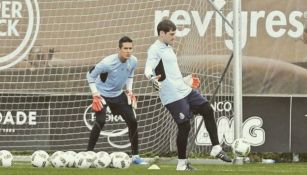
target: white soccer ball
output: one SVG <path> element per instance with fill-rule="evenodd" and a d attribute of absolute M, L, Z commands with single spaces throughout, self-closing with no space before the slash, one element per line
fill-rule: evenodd
<path fill-rule="evenodd" d="M 9 151 L 5 150 L 1 150 L 0 153 L 0 166 L 4 167 L 8 167 L 12 166 L 13 156 Z"/>
<path fill-rule="evenodd" d="M 67 162 L 66 166 L 72 168 L 70 167 L 75 167 L 75 158 L 77 154 L 76 152 L 72 151 L 68 151 L 63 154 L 65 154 L 65 158 Z"/>
<path fill-rule="evenodd" d="M 91 166 L 89 167 L 94 167 L 94 161 L 97 157 L 96 153 L 93 151 L 86 151 L 87 157 L 86 155 L 87 161 L 91 162 Z"/>
<path fill-rule="evenodd" d="M 31 156 L 31 163 L 33 167 L 45 167 L 49 165 L 49 155 L 46 151 L 40 150 L 38 150 L 34 152 Z"/>
<path fill-rule="evenodd" d="M 111 158 L 109 154 L 107 152 L 101 151 L 97 153 L 96 154 L 96 158 L 93 163 L 93 164 L 95 168 L 105 168 L 109 166 L 111 162 Z"/>
<path fill-rule="evenodd" d="M 233 153 L 240 157 L 245 157 L 250 153 L 251 147 L 249 143 L 245 140 L 242 138 L 238 138 L 240 139 L 236 139 L 232 144 L 232 147 Z"/>
<path fill-rule="evenodd" d="M 66 156 L 65 158 L 65 153 L 62 151 L 57 151 L 53 153 L 50 157 L 50 161 L 52 166 L 56 168 L 61 168 L 66 167 L 67 163 Z"/>
<path fill-rule="evenodd" d="M 115 168 L 126 168 L 130 167 L 131 161 L 131 159 L 128 154 L 127 154 L 123 152 L 115 152 L 113 153 L 112 154 L 112 166 Z"/>
<path fill-rule="evenodd" d="M 110 154 L 109 155 L 111 159 L 112 161 L 112 159 L 116 153 L 117 153 L 119 152 L 114 152 Z"/>
<path fill-rule="evenodd" d="M 81 152 L 77 153 L 77 154 L 75 158 L 75 166 L 79 168 L 90 168 L 93 162 L 93 160 L 89 158 L 89 157 L 88 153 L 84 152 Z"/>

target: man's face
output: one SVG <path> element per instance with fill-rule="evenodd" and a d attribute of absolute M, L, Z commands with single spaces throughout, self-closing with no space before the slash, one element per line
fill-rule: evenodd
<path fill-rule="evenodd" d="M 164 43 L 171 45 L 172 45 L 175 39 L 175 35 L 176 31 L 172 31 L 172 30 L 166 33 L 163 31 L 160 32 L 160 35 Z"/>
<path fill-rule="evenodd" d="M 125 42 L 123 43 L 121 48 L 119 48 L 119 55 L 120 59 L 122 59 L 124 61 L 130 58 L 133 50 L 133 44 L 130 42 Z"/>

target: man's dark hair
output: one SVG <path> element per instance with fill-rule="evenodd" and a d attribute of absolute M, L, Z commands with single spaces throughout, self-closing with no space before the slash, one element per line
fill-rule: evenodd
<path fill-rule="evenodd" d="M 119 48 L 122 48 L 123 44 L 123 43 L 127 42 L 132 43 L 133 42 L 132 39 L 127 36 L 122 37 L 119 41 Z"/>
<path fill-rule="evenodd" d="M 165 19 L 163 20 L 158 24 L 157 29 L 158 35 L 160 35 L 160 31 L 162 31 L 166 33 L 170 31 L 174 31 L 176 30 L 176 26 L 171 20 Z"/>

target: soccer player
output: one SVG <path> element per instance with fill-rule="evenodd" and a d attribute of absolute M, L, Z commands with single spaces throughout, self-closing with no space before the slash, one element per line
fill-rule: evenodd
<path fill-rule="evenodd" d="M 132 155 L 132 162 L 135 164 L 147 164 L 138 154 L 138 137 L 137 122 L 133 107 L 136 107 L 136 99 L 132 91 L 133 78 L 135 69 L 137 65 L 137 58 L 132 55 L 133 47 L 132 41 L 129 37 L 125 36 L 119 40 L 119 48 L 118 53 L 108 56 L 103 59 L 87 73 L 87 79 L 93 96 L 92 109 L 95 113 L 96 119 L 90 135 L 87 150 L 92 151 L 95 146 L 101 131 L 105 124 L 106 118 L 106 108 L 109 107 L 113 115 L 121 115 L 127 124 L 129 132 L 129 138 L 131 143 Z M 122 91 L 126 84 L 126 92 Z"/>
<path fill-rule="evenodd" d="M 225 153 L 219 144 L 216 124 L 214 116 L 214 112 L 206 98 L 203 97 L 195 88 L 199 87 L 200 82 L 196 75 L 192 74 L 186 77 L 182 77 L 177 61 L 177 57 L 171 46 L 175 38 L 176 26 L 171 20 L 163 20 L 157 25 L 158 38 L 150 47 L 148 50 L 148 55 L 145 67 L 145 76 L 152 82 L 155 89 L 159 90 L 159 95 L 162 103 L 168 110 L 172 116 L 178 127 L 178 132 L 176 142 L 178 153 L 178 158 L 177 171 L 189 171 L 194 170 L 188 162 L 186 153 L 188 137 L 190 130 L 190 120 L 193 114 L 199 114 L 204 117 L 206 129 L 207 129 L 213 146 L 210 155 L 227 162 L 231 162 L 231 160 Z"/>

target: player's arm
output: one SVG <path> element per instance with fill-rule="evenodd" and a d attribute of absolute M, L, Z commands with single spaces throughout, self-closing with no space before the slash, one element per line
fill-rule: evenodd
<path fill-rule="evenodd" d="M 102 61 L 95 66 L 93 68 L 92 67 L 88 73 L 87 71 L 87 80 L 89 84 L 89 86 L 91 90 L 93 98 L 92 107 L 92 108 L 94 112 L 98 112 L 102 110 L 103 109 L 103 105 L 106 104 L 104 99 L 101 96 L 96 86 L 96 84 L 95 82 L 99 75 L 102 73 L 107 71 L 106 67 Z"/>
<path fill-rule="evenodd" d="M 132 89 L 133 85 L 133 81 L 134 73 L 136 65 L 135 66 L 130 73 L 130 74 L 126 82 L 126 93 L 128 101 L 128 104 L 132 106 L 135 110 L 137 107 L 137 100 L 133 93 Z"/>
<path fill-rule="evenodd" d="M 127 79 L 126 86 L 126 93 L 128 101 L 128 104 L 132 106 L 135 110 L 137 107 L 137 100 L 133 93 L 132 89 L 133 79 L 134 78 L 130 77 Z"/>
<path fill-rule="evenodd" d="M 147 61 L 146 61 L 144 73 L 145 75 L 150 81 L 153 85 L 154 88 L 159 91 L 160 89 L 161 83 L 159 82 L 158 81 L 161 76 L 162 75 L 155 75 L 154 70 L 157 65 L 158 65 L 159 59 L 157 55 L 151 47 L 148 51 Z"/>

